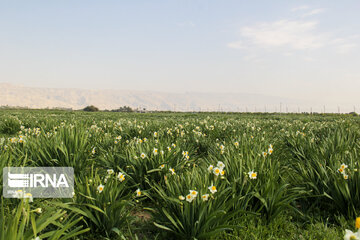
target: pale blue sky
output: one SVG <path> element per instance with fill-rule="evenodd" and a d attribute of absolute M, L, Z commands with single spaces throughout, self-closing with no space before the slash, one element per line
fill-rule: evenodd
<path fill-rule="evenodd" d="M 158 1 L 82 0 L 70 1 L 66 0 L 48 1 L 26 0 L 4 1 L 0 0 L 0 81 L 29 86 L 101 89 L 121 89 L 154 90 L 168 92 L 227 92 L 254 93 L 319 101 L 327 101 L 360 102 L 360 75 L 360 1 L 227 1 L 199 1 L 195 0 L 181 1 Z"/>

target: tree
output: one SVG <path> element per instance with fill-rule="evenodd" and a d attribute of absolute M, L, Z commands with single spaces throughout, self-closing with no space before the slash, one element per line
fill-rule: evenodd
<path fill-rule="evenodd" d="M 100 110 L 96 107 L 92 105 L 90 106 L 88 106 L 83 109 L 83 111 L 92 112 L 96 112 Z"/>
<path fill-rule="evenodd" d="M 111 111 L 113 112 L 133 112 L 134 111 L 131 107 L 127 106 L 123 106 L 123 107 L 118 108 L 120 109 L 115 109 Z"/>

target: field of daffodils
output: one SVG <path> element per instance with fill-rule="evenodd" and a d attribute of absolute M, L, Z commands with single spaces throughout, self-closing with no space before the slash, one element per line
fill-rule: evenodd
<path fill-rule="evenodd" d="M 0 240 L 26 239 L 239 239 L 360 239 L 358 231 L 360 220 L 354 221 L 360 214 L 360 118 L 346 115 L 258 114 L 192 113 L 94 113 L 35 110 L 0 110 L 0 167 L 40 166 L 74 167 L 75 187 L 72 199 L 44 199 L 21 196 L 17 199 L 1 198 L 0 229 Z"/>

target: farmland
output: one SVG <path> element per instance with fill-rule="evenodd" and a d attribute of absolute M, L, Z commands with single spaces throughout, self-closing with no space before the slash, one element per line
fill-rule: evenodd
<path fill-rule="evenodd" d="M 343 239 L 345 229 L 355 230 L 354 222 L 360 211 L 360 117 L 346 115 L 294 114 L 156 113 L 120 113 L 102 112 L 90 113 L 71 111 L 31 110 L 0 110 L 0 168 L 8 166 L 51 166 L 74 167 L 75 185 L 74 197 L 70 199 L 1 199 L 0 228 L 0 239 L 123 239 Z"/>

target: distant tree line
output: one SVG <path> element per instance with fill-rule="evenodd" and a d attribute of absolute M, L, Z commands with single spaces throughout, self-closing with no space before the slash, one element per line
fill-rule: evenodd
<path fill-rule="evenodd" d="M 110 110 L 111 112 L 138 112 L 138 111 L 136 108 L 135 110 L 133 109 L 129 106 L 123 106 L 117 109 Z M 90 106 L 88 106 L 83 109 L 83 111 L 91 112 L 95 112 L 99 111 L 99 108 L 96 107 L 92 105 Z M 105 111 L 109 111 L 109 110 L 105 110 Z M 145 112 L 145 109 L 144 110 Z"/>
<path fill-rule="evenodd" d="M 134 111 L 131 107 L 127 106 L 122 106 L 124 107 L 119 107 L 121 108 L 111 110 L 111 112 L 134 112 Z"/>
<path fill-rule="evenodd" d="M 123 106 L 116 109 L 108 110 L 104 110 L 104 112 L 134 112 L 141 113 L 150 112 L 145 109 L 147 108 L 138 108 L 134 109 L 129 106 Z M 91 105 L 84 108 L 83 111 L 90 112 L 95 112 L 100 111 L 99 108 L 98 108 L 93 105 Z M 315 112 L 310 113 L 308 112 L 303 112 L 300 114 L 309 115 L 338 115 L 338 113 L 326 113 L 326 114 Z M 355 112 L 351 112 L 347 113 L 340 113 L 346 115 L 358 116 L 360 115 Z M 252 114 L 263 115 L 267 115 L 272 113 L 256 112 L 250 113 Z M 149 111 L 152 112 L 173 112 L 171 111 Z M 5 107 L 1 107 L 0 105 L 0 109 L 2 108 L 6 109 L 6 105 Z M 231 113 L 238 113 L 236 112 L 228 112 Z M 285 114 L 283 113 L 277 113 L 280 114 Z M 292 114 L 290 113 L 285 113 L 288 114 Z"/>

